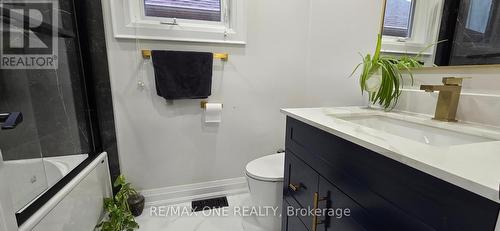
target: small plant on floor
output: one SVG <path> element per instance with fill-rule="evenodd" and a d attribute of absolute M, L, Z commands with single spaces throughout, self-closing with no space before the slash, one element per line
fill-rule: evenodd
<path fill-rule="evenodd" d="M 403 84 L 403 78 L 405 70 L 409 75 L 413 86 L 413 78 L 412 69 L 419 68 L 423 66 L 420 61 L 421 54 L 413 57 L 408 55 L 404 55 L 400 57 L 383 56 L 381 55 L 382 35 L 379 33 L 375 52 L 372 57 L 370 54 L 363 57 L 363 61 L 356 66 L 351 76 L 362 66 L 362 72 L 360 76 L 359 81 L 362 93 L 367 92 L 369 97 L 369 102 L 373 104 L 379 104 L 386 110 L 390 111 L 395 107 L 401 94 L 400 88 Z M 434 45 L 433 45 L 423 50 L 426 50 Z"/>
<path fill-rule="evenodd" d="M 129 203 L 129 198 L 140 196 L 136 190 L 132 187 L 130 183 L 126 182 L 124 175 L 120 175 L 114 183 L 114 187 L 120 187 L 119 192 L 112 198 L 104 198 L 104 208 L 107 212 L 108 216 L 107 220 L 102 222 L 97 226 L 98 230 L 105 231 L 130 231 L 139 228 L 139 226 L 136 222 L 134 216 L 131 211 Z"/>

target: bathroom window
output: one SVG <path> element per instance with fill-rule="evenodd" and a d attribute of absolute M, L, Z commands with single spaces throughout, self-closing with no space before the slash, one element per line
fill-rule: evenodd
<path fill-rule="evenodd" d="M 424 49 L 437 41 L 439 28 L 444 0 L 387 0 L 386 12 L 384 20 L 383 41 L 382 51 L 388 53 L 394 53 L 417 54 L 422 52 L 423 56 L 431 57 L 433 54 L 433 49 Z"/>
<path fill-rule="evenodd" d="M 485 34 L 489 24 L 491 20 L 492 14 L 493 0 L 472 0 L 469 7 L 468 11 L 468 15 L 466 23 L 466 28 L 470 30 L 478 33 Z"/>
<path fill-rule="evenodd" d="M 110 8 L 112 15 L 112 21 L 114 34 L 116 38 L 126 38 L 196 42 L 240 44 L 245 44 L 246 29 L 244 0 L 110 0 Z"/>
<path fill-rule="evenodd" d="M 144 7 L 146 16 L 171 18 L 210 21 L 218 22 L 222 21 L 222 17 L 221 0 L 144 0 Z"/>
<path fill-rule="evenodd" d="M 400 37 L 404 38 L 408 38 L 411 36 L 413 20 L 413 16 L 415 5 L 415 0 L 388 0 L 387 5 L 386 14 L 384 20 L 384 26 L 383 35 L 390 36 Z"/>

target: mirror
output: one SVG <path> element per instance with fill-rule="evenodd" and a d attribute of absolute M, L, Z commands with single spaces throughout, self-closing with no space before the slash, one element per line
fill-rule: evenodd
<path fill-rule="evenodd" d="M 455 66 L 500 64 L 500 0 L 387 0 L 383 31 L 384 37 L 383 52 L 415 54 L 421 53 L 427 66 Z M 437 44 L 431 48 L 424 50 L 431 44 Z"/>

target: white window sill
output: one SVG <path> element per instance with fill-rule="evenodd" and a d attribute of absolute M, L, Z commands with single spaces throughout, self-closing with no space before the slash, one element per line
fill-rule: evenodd
<path fill-rule="evenodd" d="M 403 42 L 387 41 L 383 41 L 382 49 L 380 50 L 384 53 L 403 54 L 419 55 L 418 54 L 429 56 L 433 56 L 434 47 L 429 47 L 429 45 L 420 43 Z"/>

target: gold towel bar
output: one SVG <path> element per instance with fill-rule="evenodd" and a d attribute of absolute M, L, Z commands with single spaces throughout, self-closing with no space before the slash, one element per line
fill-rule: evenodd
<path fill-rule="evenodd" d="M 200 102 L 200 105 L 202 109 L 205 109 L 206 107 L 206 105 L 208 102 L 204 100 Z"/>
<path fill-rule="evenodd" d="M 221 59 L 223 61 L 228 61 L 229 55 L 228 53 L 214 53 L 214 58 L 219 59 Z M 150 59 L 152 54 L 151 55 L 151 50 L 142 50 L 141 52 L 144 59 Z"/>

